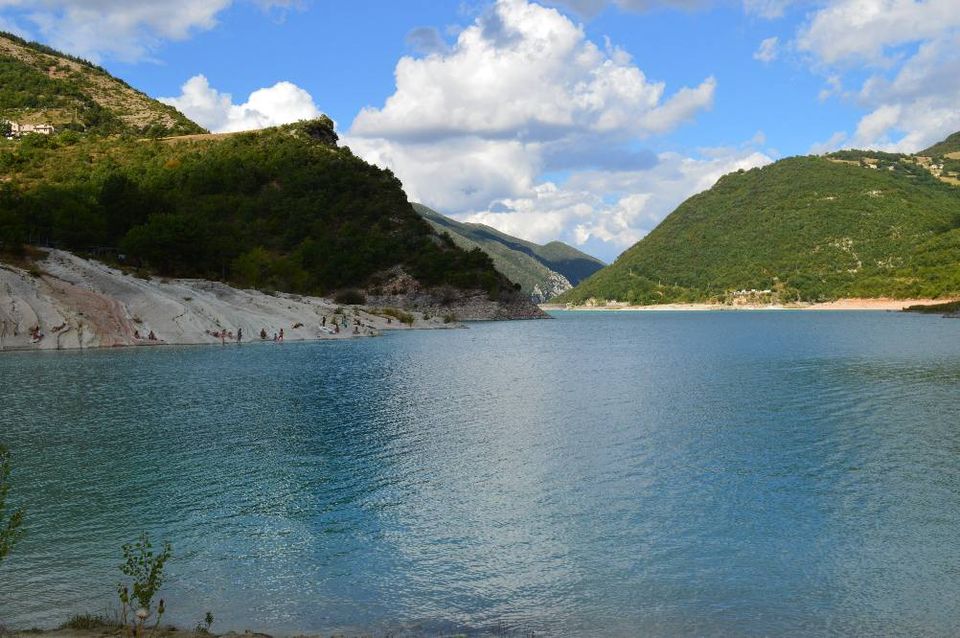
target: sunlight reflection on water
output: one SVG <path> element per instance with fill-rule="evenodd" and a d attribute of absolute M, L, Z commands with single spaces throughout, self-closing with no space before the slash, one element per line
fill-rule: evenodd
<path fill-rule="evenodd" d="M 192 627 L 208 609 L 218 618 L 216 628 L 295 632 L 488 630 L 502 623 L 551 635 L 945 635 L 960 632 L 960 427 L 960 322 L 885 313 L 754 313 L 560 314 L 558 321 L 475 325 L 471 330 L 407 333 L 359 342 L 6 355 L 0 357 L 0 438 L 15 452 L 15 497 L 27 507 L 27 536 L 0 570 L 0 619 L 14 627 L 53 626 L 73 614 L 111 606 L 121 545 L 144 528 L 175 543 L 165 595 L 173 622 Z"/>

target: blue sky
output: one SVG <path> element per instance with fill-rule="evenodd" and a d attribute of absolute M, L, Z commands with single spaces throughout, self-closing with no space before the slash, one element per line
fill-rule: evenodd
<path fill-rule="evenodd" d="M 0 27 L 95 60 L 153 97 L 164 98 L 213 131 L 256 128 L 325 112 L 336 120 L 344 142 L 365 159 L 393 169 L 411 197 L 461 219 L 483 222 L 536 241 L 562 239 L 609 261 L 648 232 L 683 199 L 709 186 L 726 171 L 762 165 L 780 157 L 852 146 L 914 152 L 960 128 L 960 15 L 955 0 L 491 0 L 476 1 L 180 0 L 0 0 Z"/>

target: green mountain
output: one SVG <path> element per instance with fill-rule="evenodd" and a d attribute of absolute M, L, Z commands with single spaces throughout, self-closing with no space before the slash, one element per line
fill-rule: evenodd
<path fill-rule="evenodd" d="M 459 222 L 443 215 L 421 204 L 414 204 L 414 209 L 423 216 L 438 233 L 449 235 L 457 245 L 467 250 L 480 249 L 491 257 L 496 268 L 512 281 L 520 284 L 522 291 L 538 304 L 566 291 L 604 266 L 603 262 L 568 245 L 558 241 L 540 245 L 511 236 L 481 224 Z"/>
<path fill-rule="evenodd" d="M 0 32 L 0 119 L 23 124 L 50 124 L 57 128 L 108 134 L 128 134 L 144 136 L 163 136 L 206 132 L 172 107 L 158 102 L 87 61 L 60 53 L 41 44 L 27 42 L 11 34 Z"/>
<path fill-rule="evenodd" d="M 827 157 L 797 157 L 782 160 L 763 168 L 728 174 L 709 190 L 688 199 L 647 236 L 604 269 L 555 301 L 580 304 L 593 299 L 645 304 L 676 302 L 736 302 L 738 298 L 759 301 L 823 300 L 846 297 L 935 297 L 960 295 L 960 189 L 937 178 L 935 167 L 919 157 L 847 150 Z"/>
<path fill-rule="evenodd" d="M 213 279 L 262 290 L 337 296 L 349 300 L 389 298 L 397 304 L 442 309 L 461 302 L 470 315 L 534 317 L 541 314 L 493 264 L 483 250 L 462 250 L 450 238 L 437 235 L 407 200 L 400 183 L 391 172 L 372 166 L 339 145 L 332 121 L 326 117 L 260 131 L 231 134 L 209 134 L 174 109 L 157 102 L 90 63 L 3 33 L 0 37 L 0 118 L 23 124 L 53 124 L 56 133 L 0 139 L 0 257 L 22 262 L 37 254 L 30 246 L 52 246 L 99 258 L 138 274 Z"/>
<path fill-rule="evenodd" d="M 323 119 L 241 134 L 189 136 L 159 140 L 62 132 L 53 136 L 33 135 L 17 140 L 0 140 L 0 249 L 14 251 L 23 244 L 53 245 L 82 253 L 113 255 L 120 263 L 162 275 L 224 280 L 241 286 L 298 293 L 325 294 L 360 287 L 373 296 L 399 278 L 420 289 L 450 289 L 483 291 L 493 300 L 512 302 L 523 298 L 481 250 L 463 251 L 449 239 L 437 235 L 408 202 L 399 181 L 390 172 L 371 166 L 337 145 L 332 121 Z"/>

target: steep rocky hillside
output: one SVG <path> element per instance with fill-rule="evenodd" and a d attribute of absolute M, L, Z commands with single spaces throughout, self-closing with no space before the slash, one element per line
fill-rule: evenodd
<path fill-rule="evenodd" d="M 191 121 L 171 106 L 162 104 L 111 75 L 103 69 L 86 61 L 60 53 L 43 45 L 27 42 L 13 35 L 0 32 L 0 118 L 19 123 L 53 125 L 59 129 L 72 128 L 76 130 L 103 133 L 123 133 L 151 136 L 203 133 L 204 129 Z"/>
<path fill-rule="evenodd" d="M 521 290 L 537 303 L 547 301 L 568 290 L 604 266 L 603 262 L 568 245 L 558 241 L 540 245 L 511 236 L 485 225 L 459 222 L 420 204 L 414 204 L 414 208 L 426 219 L 437 232 L 449 234 L 456 244 L 468 250 L 479 248 L 491 257 L 497 269 L 511 280 L 521 285 Z"/>

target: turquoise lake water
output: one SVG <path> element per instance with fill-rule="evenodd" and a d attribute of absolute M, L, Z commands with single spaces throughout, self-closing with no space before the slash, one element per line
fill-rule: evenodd
<path fill-rule="evenodd" d="M 171 622 L 192 627 L 208 609 L 217 617 L 214 631 L 417 633 L 492 632 L 504 627 L 551 636 L 957 635 L 960 631 L 960 321 L 892 313 L 792 312 L 671 313 L 558 313 L 556 321 L 479 324 L 467 330 L 411 332 L 352 342 L 47 353 L 10 353 L 0 356 L 0 439 L 14 451 L 14 496 L 27 508 L 27 536 L 0 568 L 0 620 L 12 627 L 55 626 L 71 614 L 113 607 L 121 545 L 145 529 L 175 545 L 164 594 Z"/>

